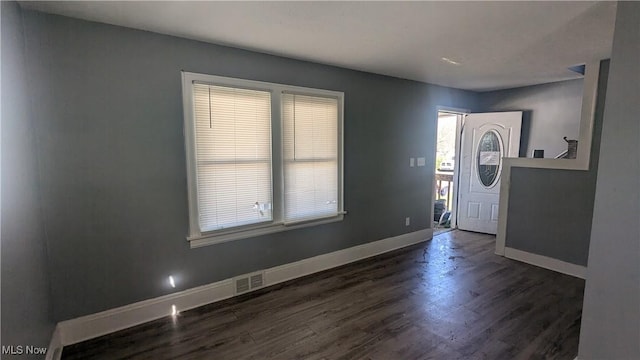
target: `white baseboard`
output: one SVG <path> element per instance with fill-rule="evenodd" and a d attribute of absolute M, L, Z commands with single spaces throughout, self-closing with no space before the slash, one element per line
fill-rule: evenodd
<path fill-rule="evenodd" d="M 311 274 L 346 264 L 394 250 L 418 243 L 432 238 L 433 233 L 433 229 L 426 229 L 376 241 L 321 255 L 295 262 L 275 267 L 265 270 L 265 280 L 268 285 L 275 284 Z"/>
<path fill-rule="evenodd" d="M 537 266 L 558 272 L 583 279 L 586 279 L 587 268 L 584 266 L 573 264 L 556 259 L 520 250 L 507 247 L 504 248 L 504 256 L 508 258 L 520 261 Z"/>
<path fill-rule="evenodd" d="M 45 356 L 45 360 L 60 360 L 61 358 L 63 346 L 60 327 L 56 325 L 50 342 Z"/>
<path fill-rule="evenodd" d="M 106 311 L 59 322 L 53 335 L 58 337 L 59 347 L 66 346 L 111 333 L 170 315 L 174 304 L 178 311 L 184 311 L 229 298 L 235 295 L 232 278 L 217 282 L 112 309 Z M 432 228 L 418 231 L 376 241 L 305 259 L 296 262 L 270 268 L 265 270 L 265 287 L 339 266 L 401 248 L 431 239 L 433 234 Z M 58 360 L 53 358 L 46 360 Z"/>
<path fill-rule="evenodd" d="M 62 344 L 66 346 L 104 335 L 164 317 L 172 314 L 172 309 L 174 305 L 178 311 L 188 310 L 214 302 L 226 299 L 234 295 L 232 279 L 226 279 L 217 282 L 154 298 L 97 313 L 68 320 L 59 323 L 62 335 Z"/>

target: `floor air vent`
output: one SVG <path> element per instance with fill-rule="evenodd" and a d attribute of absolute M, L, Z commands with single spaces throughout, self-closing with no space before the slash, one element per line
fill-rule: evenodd
<path fill-rule="evenodd" d="M 250 285 L 251 289 L 253 289 L 258 288 L 263 286 L 263 274 L 261 273 L 253 275 L 250 278 Z"/>
<path fill-rule="evenodd" d="M 260 288 L 265 286 L 264 281 L 264 272 L 256 272 L 258 273 L 253 273 L 240 276 L 234 279 L 235 285 L 235 291 L 237 295 L 243 293 Z"/>
<path fill-rule="evenodd" d="M 236 294 L 246 292 L 250 290 L 249 282 L 249 278 L 238 278 L 235 280 L 235 284 Z"/>

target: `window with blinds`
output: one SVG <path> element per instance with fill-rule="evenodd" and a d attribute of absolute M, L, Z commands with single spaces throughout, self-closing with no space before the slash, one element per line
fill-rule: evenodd
<path fill-rule="evenodd" d="M 189 203 L 189 240 L 193 247 L 294 229 L 343 219 L 342 140 L 343 93 L 332 91 L 182 72 Z"/>
<path fill-rule="evenodd" d="M 201 231 L 210 231 L 268 221 L 272 221 L 271 140 L 271 96 L 270 92 L 194 83 L 193 88 L 195 123 L 199 223 Z"/>
<path fill-rule="evenodd" d="M 284 218 L 285 222 L 303 221 L 320 217 L 335 216 L 338 212 L 338 100 L 334 98 L 289 94 L 282 94 L 283 111 L 284 197 Z"/>

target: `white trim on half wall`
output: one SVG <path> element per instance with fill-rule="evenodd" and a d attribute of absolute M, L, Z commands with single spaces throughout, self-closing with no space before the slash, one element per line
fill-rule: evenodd
<path fill-rule="evenodd" d="M 586 68 L 583 89 L 583 94 L 579 135 L 579 145 L 576 159 L 547 159 L 525 158 L 503 158 L 503 165 L 501 173 L 498 225 L 495 253 L 500 256 L 505 254 L 509 199 L 511 172 L 513 167 L 568 170 L 581 171 L 589 170 L 593 131 L 595 120 L 595 109 L 597 101 L 601 61 L 593 61 L 586 64 Z"/>

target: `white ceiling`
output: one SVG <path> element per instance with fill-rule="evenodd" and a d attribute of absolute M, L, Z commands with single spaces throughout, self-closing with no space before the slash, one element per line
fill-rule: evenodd
<path fill-rule="evenodd" d="M 580 77 L 568 70 L 568 66 L 610 56 L 615 16 L 615 2 L 537 2 L 533 1 L 505 2 L 154 2 L 137 1 L 117 2 L 76 1 L 68 2 L 24 2 L 20 4 L 25 8 L 177 36 L 354 69 L 470 90 L 489 90 L 550 82 Z"/>

